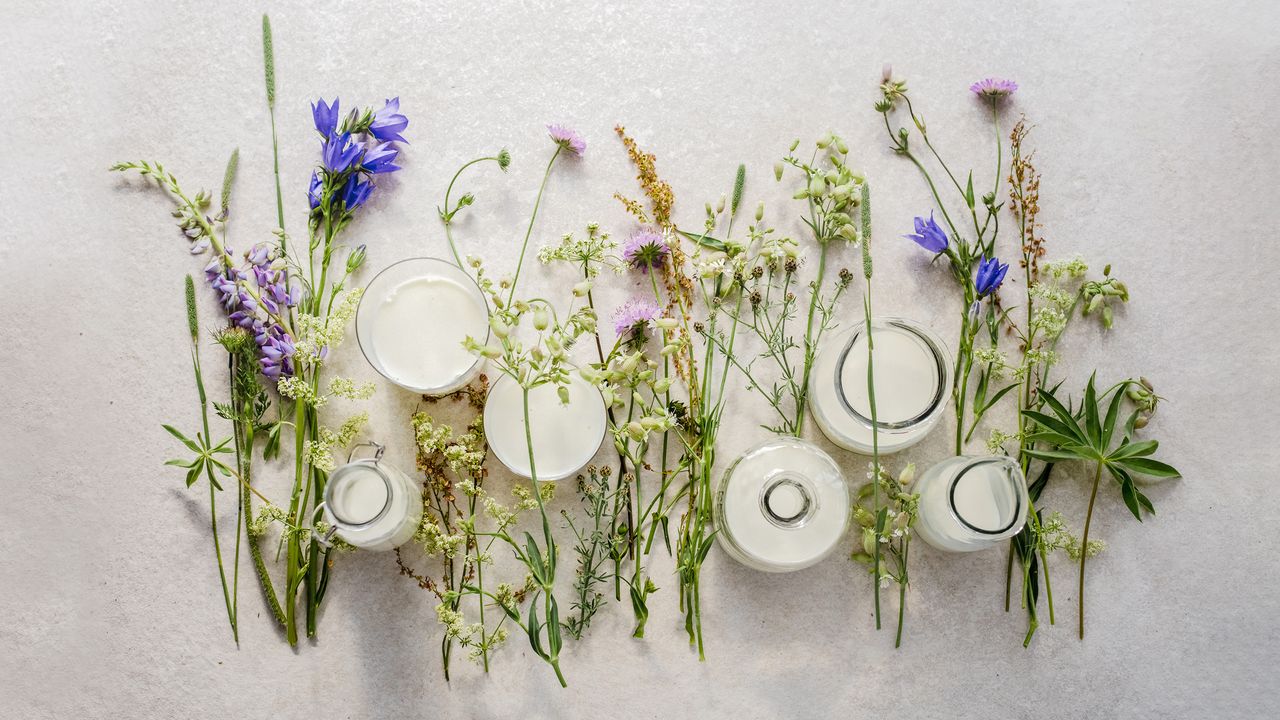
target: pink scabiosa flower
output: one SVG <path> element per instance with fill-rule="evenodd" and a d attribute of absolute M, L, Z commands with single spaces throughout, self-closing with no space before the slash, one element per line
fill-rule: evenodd
<path fill-rule="evenodd" d="M 547 129 L 548 133 L 552 140 L 563 148 L 568 150 L 578 157 L 580 157 L 584 154 L 586 146 L 585 140 L 575 131 L 565 126 L 558 124 L 548 124 Z"/>
<path fill-rule="evenodd" d="M 652 230 L 645 229 L 638 232 L 630 237 L 623 246 L 623 258 L 632 267 L 638 269 L 647 274 L 649 270 L 662 267 L 670 251 L 663 237 L 658 233 Z"/>
<path fill-rule="evenodd" d="M 969 89 L 980 97 L 994 100 L 998 100 L 1013 94 L 1018 88 L 1017 82 L 1011 80 L 988 77 L 972 84 Z"/>
<path fill-rule="evenodd" d="M 661 315 L 661 311 L 654 303 L 644 300 L 633 300 L 626 302 L 615 311 L 614 316 L 615 333 L 619 337 L 634 335 L 644 332 L 650 323 L 655 320 Z"/>

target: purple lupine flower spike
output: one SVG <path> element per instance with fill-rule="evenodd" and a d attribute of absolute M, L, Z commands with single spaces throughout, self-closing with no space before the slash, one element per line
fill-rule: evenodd
<path fill-rule="evenodd" d="M 407 142 L 401 134 L 408 125 L 408 118 L 399 112 L 399 98 L 385 100 L 384 107 L 376 111 L 369 127 L 369 132 L 380 141 L 389 142 Z"/>

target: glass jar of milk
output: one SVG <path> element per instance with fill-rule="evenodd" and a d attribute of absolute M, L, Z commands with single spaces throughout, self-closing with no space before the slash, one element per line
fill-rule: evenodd
<path fill-rule="evenodd" d="M 850 512 L 849 490 L 839 467 L 829 455 L 810 443 L 791 437 L 778 437 L 756 445 L 735 460 L 727 470 L 715 492 L 714 513 L 718 542 L 728 554 L 749 567 L 768 572 L 788 572 L 806 568 L 822 560 L 836 548 L 847 528 Z"/>
<path fill-rule="evenodd" d="M 326 484 L 323 503 L 318 507 L 330 528 L 324 536 L 316 536 L 325 545 L 335 533 L 351 545 L 368 550 L 390 550 L 407 542 L 419 528 L 423 510 L 421 491 L 419 486 L 398 469 L 382 460 L 385 447 L 371 441 L 354 447 L 347 463 L 331 473 Z M 355 452 L 363 447 L 374 448 L 373 457 L 353 460 Z"/>
<path fill-rule="evenodd" d="M 361 349 L 369 363 L 388 380 L 411 391 L 432 396 L 444 395 L 462 388 L 479 373 L 484 361 L 463 347 L 464 340 L 470 336 L 483 343 L 489 338 L 488 307 L 483 294 L 471 277 L 454 263 L 436 258 L 421 257 L 398 261 L 380 272 L 367 286 L 356 313 L 356 335 Z"/>
<path fill-rule="evenodd" d="M 1025 479 L 1018 462 L 1006 456 L 958 456 L 943 461 L 931 467 L 915 481 L 913 491 L 919 494 L 918 516 L 914 527 L 918 536 L 937 549 L 952 552 L 967 552 L 988 548 L 1012 537 L 1020 532 L 1026 520 L 1029 502 Z"/>
<path fill-rule="evenodd" d="M 906 319 L 885 317 L 873 319 L 874 376 L 879 453 L 889 454 L 902 450 L 920 441 L 938 424 L 946 407 L 951 390 L 951 361 L 945 346 L 935 334 L 921 325 Z M 824 337 L 817 352 L 811 372 L 808 403 L 817 425 L 834 444 L 857 453 L 872 454 L 873 429 L 868 392 L 868 356 L 865 323 L 860 322 Z"/>

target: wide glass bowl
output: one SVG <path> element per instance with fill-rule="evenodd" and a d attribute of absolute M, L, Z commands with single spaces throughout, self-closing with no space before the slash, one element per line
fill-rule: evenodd
<path fill-rule="evenodd" d="M 572 371 L 568 385 L 569 404 L 561 403 L 556 384 L 548 383 L 529 389 L 529 419 L 530 435 L 526 436 L 522 387 L 508 375 L 502 375 L 494 382 L 487 395 L 483 413 L 486 439 L 494 456 L 513 473 L 526 478 L 532 477 L 536 468 L 537 481 L 554 481 L 568 477 L 589 463 L 601 446 L 607 428 L 605 404 L 599 390 Z M 532 439 L 535 466 L 530 466 L 528 437 Z"/>
<path fill-rule="evenodd" d="M 454 263 L 437 258 L 421 257 L 403 260 L 389 266 L 376 275 L 367 286 L 356 313 L 355 323 L 357 340 L 366 359 L 383 377 L 405 389 L 431 396 L 444 395 L 459 390 L 477 376 L 485 361 L 464 348 L 463 342 L 469 335 L 484 344 L 489 339 L 488 307 L 485 297 L 471 277 Z"/>
<path fill-rule="evenodd" d="M 867 385 L 867 335 L 863 321 L 831 334 L 823 339 L 816 355 L 810 378 L 808 405 L 818 426 L 835 445 L 862 454 L 872 454 L 873 428 L 878 428 L 878 447 L 881 454 L 894 453 L 919 442 L 938 424 L 948 403 L 952 382 L 951 359 L 945 345 L 933 332 L 916 322 L 901 318 L 874 318 L 872 328 L 877 423 L 872 423 Z"/>

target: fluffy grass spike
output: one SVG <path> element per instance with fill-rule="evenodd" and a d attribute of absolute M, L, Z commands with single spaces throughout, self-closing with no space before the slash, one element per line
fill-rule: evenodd
<path fill-rule="evenodd" d="M 191 337 L 193 342 L 198 341 L 198 322 L 196 309 L 195 290 L 193 277 L 189 274 L 185 276 L 185 295 L 188 325 Z"/>

